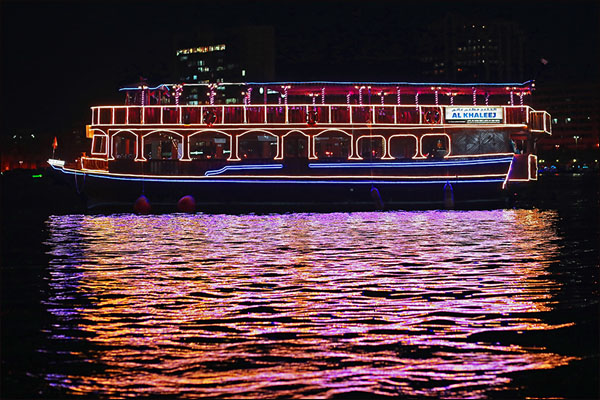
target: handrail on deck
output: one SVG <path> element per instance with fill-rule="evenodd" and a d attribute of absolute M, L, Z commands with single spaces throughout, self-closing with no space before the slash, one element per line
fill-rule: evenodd
<path fill-rule="evenodd" d="M 439 125 L 457 122 L 447 119 L 447 111 L 455 107 L 472 107 L 466 106 L 432 105 L 399 105 L 295 104 L 282 105 L 268 104 L 258 104 L 256 105 L 177 105 L 121 106 L 102 106 L 92 107 L 92 125 L 197 125 L 201 124 L 216 125 L 259 124 L 306 124 L 310 125 L 323 124 L 354 124 Z M 544 111 L 535 111 L 529 106 L 517 106 L 495 105 L 490 107 L 502 109 L 502 117 L 495 123 L 506 125 L 531 125 L 537 131 L 551 133 L 550 115 Z M 484 108 L 489 106 L 473 106 Z"/>

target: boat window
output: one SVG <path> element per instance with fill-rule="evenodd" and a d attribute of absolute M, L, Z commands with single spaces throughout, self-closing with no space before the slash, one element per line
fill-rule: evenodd
<path fill-rule="evenodd" d="M 448 135 L 437 135 L 433 134 L 422 137 L 422 152 L 423 156 L 430 158 L 442 158 L 449 154 L 450 148 L 450 144 Z"/>
<path fill-rule="evenodd" d="M 106 152 L 106 136 L 102 135 L 94 135 L 93 138 L 93 143 L 92 145 L 93 153 L 100 154 L 105 154 Z"/>
<path fill-rule="evenodd" d="M 308 148 L 309 138 L 305 135 L 299 132 L 293 132 L 284 137 L 283 136 L 284 156 L 286 158 L 308 158 Z"/>
<path fill-rule="evenodd" d="M 277 139 L 276 137 L 263 132 L 249 132 L 251 133 L 244 134 L 238 138 L 238 156 L 242 159 L 274 159 L 277 155 Z"/>
<path fill-rule="evenodd" d="M 181 158 L 183 154 L 183 148 L 180 136 L 169 132 L 154 132 L 143 138 L 144 144 L 144 157 L 149 160 L 176 160 Z"/>
<path fill-rule="evenodd" d="M 360 156 L 365 159 L 381 159 L 384 155 L 384 137 L 373 137 L 365 136 L 358 139 L 358 148 Z"/>
<path fill-rule="evenodd" d="M 390 139 L 390 147 L 389 151 L 391 156 L 397 159 L 411 159 L 417 155 L 417 138 L 411 135 L 400 135 L 398 136 L 392 136 Z"/>
<path fill-rule="evenodd" d="M 189 137 L 190 155 L 191 158 L 196 160 L 225 159 L 229 158 L 231 150 L 230 145 L 230 137 L 222 133 L 216 132 L 203 132 L 201 133 L 196 133 Z"/>
<path fill-rule="evenodd" d="M 112 143 L 112 156 L 116 159 L 134 159 L 136 156 L 136 136 L 131 132 L 119 132 L 113 136 Z"/>
<path fill-rule="evenodd" d="M 452 154 L 457 155 L 467 155 L 480 154 L 501 153 L 512 152 L 515 150 L 513 147 L 509 137 L 509 133 L 500 129 L 480 129 L 476 131 L 465 129 L 455 131 L 451 134 L 452 140 Z M 423 150 L 426 151 L 425 147 Z"/>
<path fill-rule="evenodd" d="M 351 154 L 351 147 L 350 136 L 342 132 L 336 131 L 329 131 L 314 137 L 316 157 L 320 159 L 347 159 Z"/>

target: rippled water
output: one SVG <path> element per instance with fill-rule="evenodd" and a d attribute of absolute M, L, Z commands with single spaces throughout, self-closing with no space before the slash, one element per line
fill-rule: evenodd
<path fill-rule="evenodd" d="M 43 378 L 63 393 L 118 397 L 149 395 L 237 398 L 325 398 L 360 393 L 387 395 L 483 398 L 511 387 L 511 374 L 521 371 L 553 369 L 576 361 L 579 357 L 558 352 L 542 343 L 518 340 L 521 335 L 561 331 L 574 323 L 542 317 L 555 306 L 563 285 L 549 270 L 559 251 L 555 211 L 523 210 L 497 210 L 260 215 L 81 215 L 53 216 L 47 221 L 50 255 L 49 292 L 44 304 L 57 321 L 45 332 L 55 344 L 45 351 L 60 353 L 60 360 Z"/>

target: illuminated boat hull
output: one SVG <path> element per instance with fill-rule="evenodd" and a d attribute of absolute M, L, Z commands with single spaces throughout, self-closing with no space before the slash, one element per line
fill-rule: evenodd
<path fill-rule="evenodd" d="M 120 173 L 104 171 L 83 171 L 51 163 L 54 169 L 62 172 L 64 177 L 86 200 L 89 209 L 129 208 L 142 193 L 148 198 L 154 209 L 175 210 L 177 201 L 184 196 L 190 195 L 195 198 L 199 208 L 213 209 L 250 206 L 297 208 L 340 207 L 345 208 L 414 208 L 473 207 L 477 205 L 505 204 L 507 197 L 506 185 L 510 174 L 514 175 L 515 156 L 511 155 L 465 158 L 459 159 L 361 162 L 312 162 L 300 159 L 292 159 L 281 162 L 236 164 L 207 169 L 200 175 L 161 175 Z"/>

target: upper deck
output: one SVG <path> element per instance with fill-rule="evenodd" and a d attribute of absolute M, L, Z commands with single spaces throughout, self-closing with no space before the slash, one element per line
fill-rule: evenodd
<path fill-rule="evenodd" d="M 215 84 L 161 85 L 152 88 L 144 85 L 120 89 L 127 94 L 125 105 L 92 107 L 91 128 L 96 129 L 116 129 L 198 127 L 231 128 L 248 126 L 361 127 L 394 129 L 477 128 L 512 128 L 517 130 L 551 134 L 550 116 L 547 112 L 534 110 L 526 104 L 534 88 L 534 82 L 515 84 L 447 84 L 332 82 L 272 82 L 268 83 L 221 83 Z"/>

